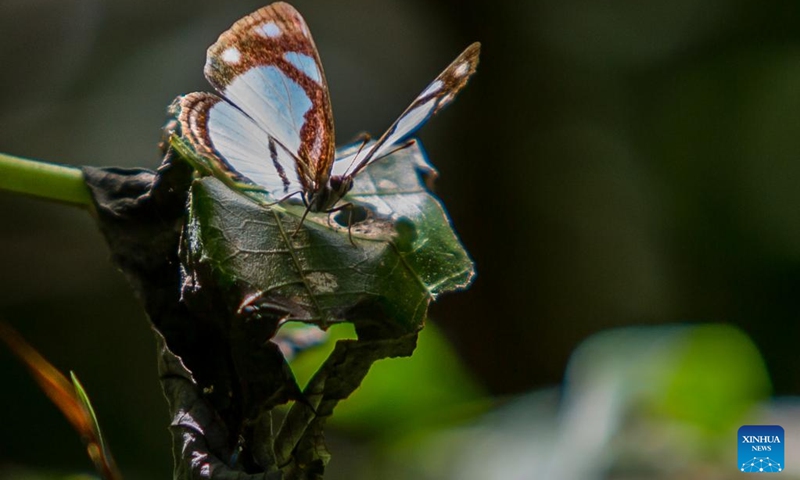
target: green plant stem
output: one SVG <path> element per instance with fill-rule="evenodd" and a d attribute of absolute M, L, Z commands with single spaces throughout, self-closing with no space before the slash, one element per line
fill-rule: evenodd
<path fill-rule="evenodd" d="M 26 159 L 0 153 L 0 189 L 34 196 L 54 201 L 62 202 L 78 206 L 91 206 L 91 199 L 88 188 L 85 184 L 82 172 L 79 168 L 39 161 Z"/>

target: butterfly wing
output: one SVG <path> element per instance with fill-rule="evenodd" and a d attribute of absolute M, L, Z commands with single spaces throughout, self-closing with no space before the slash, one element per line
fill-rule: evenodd
<path fill-rule="evenodd" d="M 380 138 L 371 146 L 362 150 L 358 157 L 357 163 L 346 171 L 348 175 L 354 176 L 370 163 L 390 153 L 411 136 L 431 117 L 450 103 L 465 85 L 477 68 L 480 50 L 480 43 L 476 42 L 467 47 L 434 81 L 428 85 Z M 352 163 L 356 154 L 351 154 L 354 156 L 338 158 L 334 165 L 334 174 L 339 174 Z"/>
<path fill-rule="evenodd" d="M 286 3 L 278 2 L 263 8 L 239 20 L 208 49 L 205 73 L 207 79 L 223 98 L 207 94 L 193 94 L 185 97 L 181 104 L 181 124 L 184 134 L 200 153 L 209 154 L 223 161 L 230 170 L 263 187 L 275 195 L 300 191 L 314 191 L 327 183 L 334 156 L 334 127 L 327 85 L 316 48 L 305 21 L 295 9 Z"/>
<path fill-rule="evenodd" d="M 296 172 L 293 158 L 280 150 L 273 140 L 248 116 L 228 101 L 215 95 L 207 93 L 196 92 L 181 97 L 179 101 L 179 119 L 183 136 L 192 146 L 197 153 L 207 158 L 213 159 L 218 168 L 236 181 L 255 184 L 277 198 L 281 198 L 292 192 L 302 189 L 302 183 Z M 271 166 L 264 166 L 264 159 L 271 162 Z"/>

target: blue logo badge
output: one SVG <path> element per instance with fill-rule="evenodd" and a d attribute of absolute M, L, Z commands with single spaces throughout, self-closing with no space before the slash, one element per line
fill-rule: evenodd
<path fill-rule="evenodd" d="M 738 467 L 741 472 L 754 473 L 771 473 L 783 471 L 785 467 L 784 460 L 784 430 L 781 426 L 773 425 L 764 426 L 756 425 L 741 426 L 738 432 Z"/>

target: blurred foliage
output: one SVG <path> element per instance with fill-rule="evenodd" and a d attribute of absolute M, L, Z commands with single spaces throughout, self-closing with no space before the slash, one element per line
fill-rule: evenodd
<path fill-rule="evenodd" d="M 489 405 L 482 388 L 473 380 L 463 366 L 435 323 L 429 322 L 420 333 L 417 348 L 411 357 L 386 360 L 375 363 L 360 388 L 349 398 L 338 406 L 335 414 L 331 419 L 331 425 L 361 437 L 375 438 L 384 442 L 392 442 L 405 435 L 416 435 L 423 431 L 434 430 L 469 419 L 487 409 Z M 336 339 L 355 338 L 355 332 L 350 324 L 332 326 L 329 339 L 324 345 L 302 353 L 290 364 L 302 387 L 321 363 L 330 354 Z"/>
<path fill-rule="evenodd" d="M 680 333 L 672 342 L 676 347 L 667 354 L 664 370 L 651 372 L 654 378 L 663 382 L 649 400 L 654 414 L 698 427 L 701 431 L 722 439 L 727 437 L 732 428 L 737 427 L 736 422 L 741 422 L 756 402 L 765 401 L 772 391 L 769 374 L 758 351 L 749 339 L 740 331 L 724 326 L 704 326 Z"/>
<path fill-rule="evenodd" d="M 562 388 L 536 391 L 512 399 L 477 419 L 393 448 L 366 472 L 355 461 L 351 467 L 363 472 L 361 478 L 403 479 L 407 478 L 477 480 L 516 478 L 600 479 L 605 478 L 722 478 L 737 476 L 735 443 L 736 431 L 742 424 L 770 424 L 782 408 L 779 404 L 767 404 L 770 393 L 769 377 L 759 352 L 741 331 L 724 325 L 704 325 L 696 327 L 674 326 L 615 329 L 590 337 L 573 353 Z M 800 478 L 800 468 L 790 466 L 789 478 Z M 796 417 L 784 426 L 798 424 L 800 417 Z"/>
<path fill-rule="evenodd" d="M 71 371 L 69 379 L 45 359 L 12 328 L 4 322 L 0 322 L 0 340 L 26 367 L 43 392 L 63 414 L 85 446 L 87 455 L 92 461 L 99 476 L 106 480 L 121 480 L 121 476 L 107 447 L 104 443 L 100 427 L 88 395 L 75 374 Z"/>

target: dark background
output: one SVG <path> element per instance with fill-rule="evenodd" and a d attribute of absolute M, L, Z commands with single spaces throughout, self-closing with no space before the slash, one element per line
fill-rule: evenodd
<path fill-rule="evenodd" d="M 473 40 L 484 43 L 478 73 L 456 102 L 423 129 L 421 137 L 441 176 L 436 188 L 479 271 L 471 290 L 442 298 L 430 312 L 477 380 L 493 395 L 513 394 L 560 382 L 571 351 L 590 334 L 618 325 L 717 321 L 738 326 L 752 338 L 766 359 L 776 394 L 800 394 L 797 352 L 800 266 L 800 3 L 794 1 L 752 2 L 729 0 L 585 0 L 513 2 L 349 0 L 333 2 L 297 0 L 319 47 L 331 91 L 339 144 L 364 130 L 379 135 L 427 83 Z M 157 167 L 157 146 L 167 106 L 177 94 L 209 89 L 202 75 L 206 48 L 235 20 L 265 4 L 254 1 L 1 0 L 0 5 L 0 152 L 61 163 Z M 143 477 L 165 478 L 171 461 L 166 430 L 167 414 L 156 379 L 153 341 L 145 316 L 122 278 L 107 261 L 108 253 L 91 217 L 81 210 L 0 192 L 0 317 L 14 325 L 61 370 L 77 370 L 101 415 L 103 426 L 122 447 L 114 450 L 122 467 L 137 465 Z M 81 447 L 67 425 L 8 352 L 0 351 L 0 460 L 34 465 L 46 451 L 50 468 L 87 468 Z"/>

